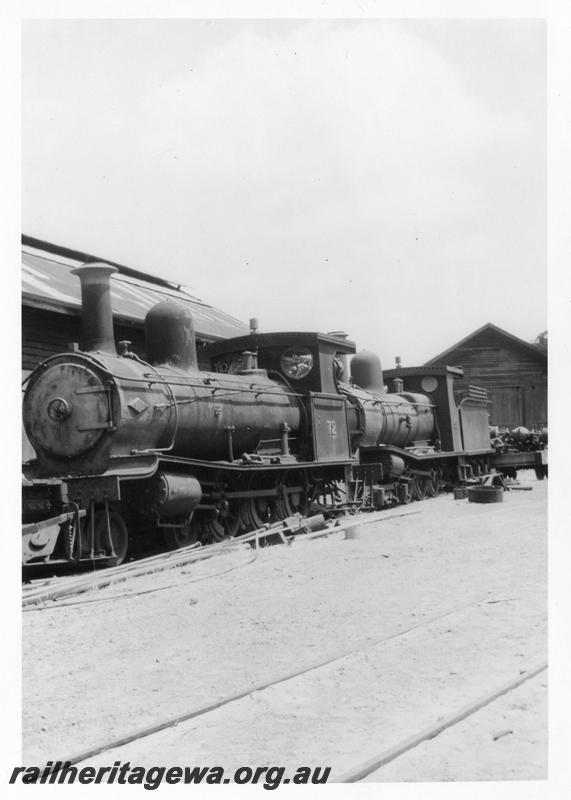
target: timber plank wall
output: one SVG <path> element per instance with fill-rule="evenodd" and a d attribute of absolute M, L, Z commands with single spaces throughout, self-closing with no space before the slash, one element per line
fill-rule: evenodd
<path fill-rule="evenodd" d="M 447 353 L 442 359 L 431 361 L 433 365 L 461 366 L 464 371 L 464 379 L 456 381 L 455 387 L 459 392 L 470 384 L 487 388 L 490 400 L 490 424 L 511 428 L 522 425 L 531 428 L 547 427 L 547 355 L 538 349 L 536 354 L 531 347 L 519 345 L 497 331 L 485 330 Z"/>

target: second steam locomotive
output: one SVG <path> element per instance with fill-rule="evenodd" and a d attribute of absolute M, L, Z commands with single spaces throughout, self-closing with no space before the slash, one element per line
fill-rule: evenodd
<path fill-rule="evenodd" d="M 83 342 L 41 363 L 27 380 L 23 410 L 24 425 L 37 457 L 24 467 L 23 563 L 98 561 L 116 565 L 124 559 L 131 541 L 142 535 L 160 536 L 167 547 L 174 548 L 197 541 L 218 541 L 318 504 L 331 506 L 341 497 L 353 508 L 380 508 L 436 494 L 441 488 L 487 473 L 492 450 L 490 446 L 486 392 L 473 387 L 461 398 L 454 390 L 454 381 L 463 371 L 452 366 L 402 369 L 387 392 L 379 359 L 372 353 L 355 353 L 355 344 L 341 337 L 316 333 L 254 333 L 207 346 L 211 371 L 199 371 L 191 314 L 175 302 L 162 302 L 149 311 L 145 321 L 146 351 L 144 360 L 130 350 L 128 341 L 115 345 L 110 294 L 111 265 L 92 263 L 74 270 L 82 284 Z"/>

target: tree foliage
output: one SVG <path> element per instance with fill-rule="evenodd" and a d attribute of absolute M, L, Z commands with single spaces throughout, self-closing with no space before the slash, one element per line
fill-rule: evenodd
<path fill-rule="evenodd" d="M 542 350 L 546 352 L 548 348 L 548 331 L 543 331 L 531 342 Z"/>

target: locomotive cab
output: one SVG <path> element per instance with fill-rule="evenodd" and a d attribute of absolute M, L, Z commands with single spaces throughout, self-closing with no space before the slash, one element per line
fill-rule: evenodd
<path fill-rule="evenodd" d="M 248 374 L 244 366 L 249 360 L 250 368 L 264 371 L 270 379 L 274 379 L 285 385 L 290 392 L 299 398 L 305 409 L 313 450 L 313 461 L 335 461 L 352 459 L 345 397 L 338 390 L 339 385 L 347 379 L 345 363 L 348 355 L 356 353 L 355 344 L 343 337 L 315 332 L 278 332 L 274 333 L 256 333 L 208 345 L 205 350 L 214 372 Z"/>
<path fill-rule="evenodd" d="M 462 367 L 440 366 L 423 367 L 401 368 L 385 371 L 385 378 L 390 382 L 397 383 L 408 392 L 424 392 L 434 403 L 436 427 L 438 431 L 441 449 L 445 451 L 464 451 L 474 453 L 489 452 L 490 446 L 487 430 L 489 421 L 487 391 L 470 385 L 458 400 L 455 396 L 455 381 L 462 378 L 464 373 Z"/>
<path fill-rule="evenodd" d="M 210 344 L 205 347 L 204 352 L 211 362 L 212 371 L 220 373 L 240 373 L 256 364 L 256 368 L 265 370 L 268 375 L 288 384 L 299 394 L 305 394 L 309 392 L 336 393 L 344 358 L 356 352 L 355 343 L 333 335 L 314 332 L 276 332 L 272 333 L 255 333 Z"/>

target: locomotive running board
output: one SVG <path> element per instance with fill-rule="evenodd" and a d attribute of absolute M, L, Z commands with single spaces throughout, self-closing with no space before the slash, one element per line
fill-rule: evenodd
<path fill-rule="evenodd" d="M 162 465 L 171 464 L 175 466 L 182 466 L 220 471 L 247 472 L 266 471 L 277 472 L 287 470 L 292 471 L 308 469 L 338 467 L 357 466 L 358 462 L 355 458 L 324 462 L 308 461 L 282 461 L 275 463 L 252 461 L 243 462 L 239 459 L 233 462 L 227 461 L 207 461 L 166 455 L 158 457 Z"/>
<path fill-rule="evenodd" d="M 359 465 L 367 465 L 371 463 L 375 463 L 381 453 L 388 453 L 419 462 L 454 458 L 479 455 L 490 455 L 494 452 L 491 448 L 487 449 L 464 451 L 442 451 L 424 452 L 420 453 L 390 445 L 381 446 L 361 447 Z"/>

